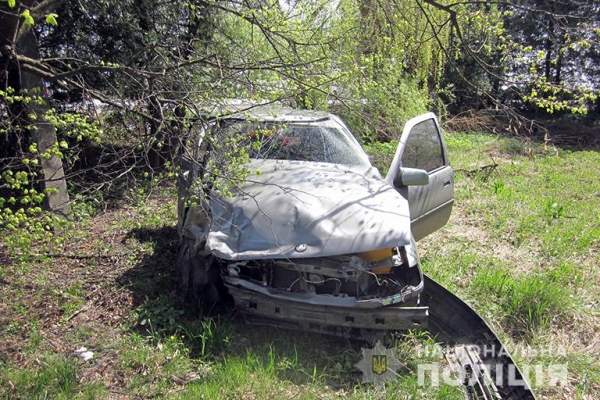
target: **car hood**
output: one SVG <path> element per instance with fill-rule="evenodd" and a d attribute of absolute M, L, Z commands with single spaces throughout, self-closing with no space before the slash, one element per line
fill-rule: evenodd
<path fill-rule="evenodd" d="M 249 168 L 261 172 L 249 178 L 227 198 L 212 196 L 210 200 L 211 215 L 209 232 L 205 232 L 205 250 L 221 258 L 243 260 L 269 258 L 294 258 L 317 257 L 356 253 L 410 244 L 410 223 L 408 203 L 396 190 L 382 180 L 377 170 L 369 166 L 354 167 L 335 164 L 281 160 L 253 160 Z"/>

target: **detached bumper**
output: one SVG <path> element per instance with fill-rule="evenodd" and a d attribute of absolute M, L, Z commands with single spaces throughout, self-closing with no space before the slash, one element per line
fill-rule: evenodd
<path fill-rule="evenodd" d="M 226 283 L 229 293 L 234 299 L 237 308 L 249 316 L 263 318 L 272 323 L 284 326 L 296 326 L 302 329 L 312 331 L 322 331 L 330 327 L 350 328 L 374 330 L 393 330 L 422 329 L 427 328 L 428 307 L 409 307 L 396 305 L 373 308 L 365 308 L 316 304 L 273 297 L 268 295 Z"/>

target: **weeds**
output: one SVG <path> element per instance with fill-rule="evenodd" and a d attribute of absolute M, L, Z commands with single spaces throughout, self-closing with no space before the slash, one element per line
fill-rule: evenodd
<path fill-rule="evenodd" d="M 38 363 L 24 368 L 10 368 L 10 365 L 4 366 L 0 365 L 0 387 L 10 389 L 10 398 L 48 398 L 67 399 L 74 398 L 77 394 L 88 393 L 87 398 L 99 396 L 106 391 L 95 384 L 79 384 L 78 367 L 71 361 L 63 357 L 50 354 L 42 354 L 37 357 Z"/>
<path fill-rule="evenodd" d="M 568 289 L 543 275 L 513 276 L 505 271 L 494 269 L 486 269 L 475 276 L 472 282 L 472 290 L 482 298 L 490 299 L 499 306 L 504 325 L 510 326 L 513 333 L 529 340 L 541 331 L 548 329 L 553 321 L 557 322 L 564 319 L 572 309 L 572 300 L 568 293 Z"/>
<path fill-rule="evenodd" d="M 180 317 L 184 314 L 184 310 L 176 308 L 173 304 L 171 298 L 165 294 L 161 294 L 157 299 L 147 299 L 133 311 L 133 317 L 136 323 L 145 328 L 148 334 L 153 337 L 167 335 L 180 332 L 182 328 L 180 324 Z"/>
<path fill-rule="evenodd" d="M 564 217 L 565 215 L 566 206 L 557 202 L 552 199 L 545 201 L 544 208 L 544 213 L 548 218 L 553 219 L 558 219 Z"/>
<path fill-rule="evenodd" d="M 182 330 L 185 341 L 193 354 L 203 359 L 217 357 L 227 350 L 230 346 L 235 336 L 235 327 L 227 318 L 213 318 L 205 317 L 195 321 L 186 328 Z"/>

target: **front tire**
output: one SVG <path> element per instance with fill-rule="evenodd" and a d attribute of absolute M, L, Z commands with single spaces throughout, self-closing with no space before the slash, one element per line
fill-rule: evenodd
<path fill-rule="evenodd" d="M 209 307 L 217 303 L 220 299 L 218 287 L 220 282 L 219 268 L 215 264 L 212 256 L 203 256 L 198 253 L 195 247 L 195 241 L 189 238 L 181 237 L 180 241 L 177 261 L 175 266 L 177 279 L 184 298 L 188 302 L 200 305 L 200 307 Z"/>

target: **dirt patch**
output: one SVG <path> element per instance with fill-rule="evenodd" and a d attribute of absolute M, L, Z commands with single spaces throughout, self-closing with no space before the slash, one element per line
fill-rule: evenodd
<path fill-rule="evenodd" d="M 488 257 L 497 258 L 513 266 L 513 273 L 528 272 L 539 266 L 535 243 L 530 243 L 526 246 L 516 247 L 504 240 L 500 240 L 491 237 L 487 230 L 482 226 L 483 222 L 468 212 L 459 205 L 455 205 L 448 225 L 441 230 L 426 238 L 418 244 L 420 253 L 425 256 L 429 249 L 449 253 L 458 247 L 467 245 L 472 252 Z"/>
<path fill-rule="evenodd" d="M 132 310 L 144 300 L 144 291 L 139 288 L 151 280 L 156 286 L 171 279 L 170 274 L 175 257 L 177 239 L 174 215 L 170 226 L 160 226 L 143 229 L 137 228 L 139 216 L 130 208 L 112 210 L 94 218 L 85 226 L 79 226 L 76 232 L 71 232 L 69 242 L 53 251 L 45 252 L 41 249 L 33 249 L 37 255 L 25 264 L 0 252 L 5 274 L 0 283 L 2 298 L 0 302 L 0 360 L 12 363 L 24 368 L 36 360 L 35 352 L 45 351 L 75 359 L 74 351 L 82 345 L 94 352 L 94 362 L 80 362 L 82 382 L 105 382 L 107 388 L 115 388 L 114 398 L 126 398 L 126 385 L 125 378 L 119 375 L 117 366 L 119 355 L 114 350 L 123 347 L 124 333 L 131 325 Z M 159 198 L 150 201 L 158 208 L 174 200 L 170 198 Z M 163 285 L 163 290 L 168 289 L 168 285 Z"/>

